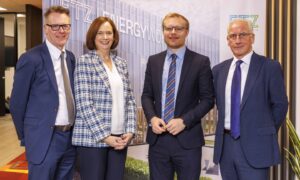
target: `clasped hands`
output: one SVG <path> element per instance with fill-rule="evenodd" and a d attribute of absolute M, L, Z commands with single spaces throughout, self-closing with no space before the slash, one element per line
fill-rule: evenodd
<path fill-rule="evenodd" d="M 153 117 L 151 120 L 152 131 L 156 134 L 160 134 L 167 131 L 171 134 L 173 135 L 177 135 L 178 134 L 186 127 L 183 121 L 184 120 L 180 118 L 176 118 L 172 119 L 166 124 L 163 119 L 157 117 Z"/>
<path fill-rule="evenodd" d="M 105 138 L 103 141 L 107 144 L 112 147 L 116 150 L 121 150 L 125 148 L 130 142 L 133 137 L 133 134 L 131 133 L 124 133 L 126 134 L 122 134 L 120 137 L 111 135 Z"/>

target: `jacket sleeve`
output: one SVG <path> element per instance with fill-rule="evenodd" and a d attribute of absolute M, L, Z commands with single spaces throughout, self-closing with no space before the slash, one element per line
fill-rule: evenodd
<path fill-rule="evenodd" d="M 151 64 L 151 58 L 149 58 L 146 69 L 145 73 L 144 86 L 141 98 L 142 105 L 144 112 L 145 115 L 148 122 L 149 124 L 152 117 L 157 116 L 155 112 L 154 97 L 154 93 L 152 81 Z"/>
<path fill-rule="evenodd" d="M 182 120 L 183 119 L 187 129 L 191 128 L 196 124 L 198 123 L 200 119 L 206 115 L 214 105 L 215 104 L 214 95 L 213 81 L 212 72 L 210 66 L 210 62 L 208 58 L 206 58 L 201 65 L 202 67 L 199 74 L 198 83 L 199 104 L 190 110 L 182 116 Z"/>
<path fill-rule="evenodd" d="M 272 68 L 271 75 L 270 73 L 269 90 L 269 95 L 271 108 L 274 120 L 275 120 L 275 126 L 277 131 L 278 131 L 284 120 L 285 120 L 288 108 L 288 102 L 286 94 L 284 82 L 283 77 L 283 75 L 280 64 L 276 61 L 270 61 L 273 63 L 270 63 Z"/>
<path fill-rule="evenodd" d="M 24 138 L 24 119 L 27 107 L 27 105 L 30 93 L 31 85 L 33 83 L 34 79 L 35 70 L 35 66 L 33 62 L 27 54 L 23 54 L 20 58 L 17 64 L 15 73 L 14 78 L 13 87 L 11 95 L 10 104 L 10 110 L 15 127 L 17 132 L 18 138 L 21 142 L 22 147 L 23 146 L 25 145 Z"/>

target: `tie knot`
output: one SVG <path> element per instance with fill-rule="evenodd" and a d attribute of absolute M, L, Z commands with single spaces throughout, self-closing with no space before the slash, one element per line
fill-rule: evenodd
<path fill-rule="evenodd" d="M 241 66 L 239 65 L 243 63 L 243 61 L 242 60 L 238 60 L 237 59 L 236 66 Z"/>
<path fill-rule="evenodd" d="M 66 52 L 62 51 L 60 56 L 61 60 L 64 60 L 65 54 L 65 53 Z"/>
<path fill-rule="evenodd" d="M 176 60 L 177 56 L 176 54 L 171 54 L 171 58 L 173 61 Z"/>

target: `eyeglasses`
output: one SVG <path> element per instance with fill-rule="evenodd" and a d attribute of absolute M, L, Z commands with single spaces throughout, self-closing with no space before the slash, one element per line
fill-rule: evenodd
<path fill-rule="evenodd" d="M 60 27 L 61 28 L 65 31 L 66 31 L 70 30 L 71 24 L 60 24 L 62 25 L 58 24 L 45 24 L 50 27 L 52 31 L 59 31 Z"/>
<path fill-rule="evenodd" d="M 113 34 L 113 32 L 111 31 L 99 31 L 98 30 L 97 35 L 103 37 L 104 35 L 108 36 L 112 36 Z"/>
<path fill-rule="evenodd" d="M 229 34 L 227 37 L 231 40 L 236 40 L 239 36 L 239 39 L 243 40 L 244 39 L 248 36 L 253 34 L 252 33 L 248 33 L 242 32 L 243 33 L 233 34 Z"/>
<path fill-rule="evenodd" d="M 181 32 L 186 29 L 186 27 L 178 26 L 172 26 L 168 27 L 164 26 L 164 30 L 168 32 L 172 32 L 174 30 L 176 32 Z"/>

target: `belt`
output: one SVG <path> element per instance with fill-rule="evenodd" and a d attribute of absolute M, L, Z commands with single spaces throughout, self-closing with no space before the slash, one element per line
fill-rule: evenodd
<path fill-rule="evenodd" d="M 231 135 L 231 130 L 225 129 L 224 130 L 224 134 L 228 134 Z"/>
<path fill-rule="evenodd" d="M 55 130 L 65 132 L 69 131 L 73 128 L 72 127 L 71 125 L 55 125 L 54 128 Z"/>
<path fill-rule="evenodd" d="M 124 134 L 111 134 L 111 136 L 120 137 Z"/>

